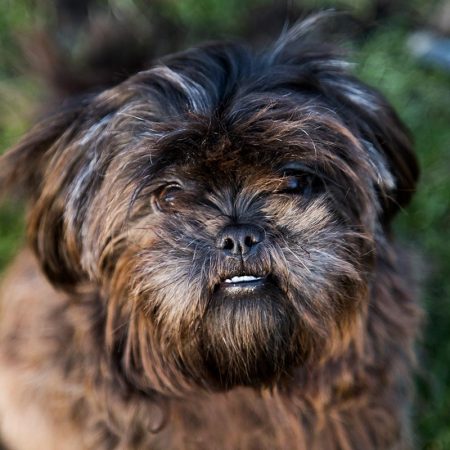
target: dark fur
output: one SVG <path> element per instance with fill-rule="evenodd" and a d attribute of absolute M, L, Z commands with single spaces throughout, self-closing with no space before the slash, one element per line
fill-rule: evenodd
<path fill-rule="evenodd" d="M 4 188 L 13 184 L 27 188 L 31 199 L 27 234 L 37 260 L 25 251 L 5 280 L 2 297 L 0 386 L 9 393 L 0 404 L 5 440 L 14 448 L 152 448 L 409 449 L 408 417 L 412 347 L 419 315 L 400 253 L 391 240 L 390 224 L 397 211 L 409 203 L 419 173 L 407 131 L 385 99 L 376 91 L 355 79 L 337 53 L 311 39 L 310 31 L 319 17 L 313 17 L 284 34 L 269 51 L 259 55 L 236 43 L 214 43 L 165 58 L 163 63 L 132 77 L 112 89 L 73 102 L 38 125 L 0 161 L 0 181 Z M 228 224 L 259 226 L 264 240 L 246 257 L 232 258 L 218 246 L 218 238 Z M 259 294 L 250 293 L 235 297 L 221 287 L 223 280 L 242 273 L 267 276 L 270 281 Z M 282 169 L 288 165 L 310 188 L 296 193 L 289 189 L 290 176 Z M 174 182 L 182 186 L 165 201 L 163 186 Z M 25 428 L 28 438 L 18 435 Z"/>

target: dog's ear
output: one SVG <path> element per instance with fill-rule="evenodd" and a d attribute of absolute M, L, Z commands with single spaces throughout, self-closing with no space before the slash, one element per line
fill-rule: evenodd
<path fill-rule="evenodd" d="M 323 98 L 344 121 L 347 127 L 353 132 L 364 148 L 370 163 L 377 173 L 376 188 L 378 192 L 382 209 L 381 218 L 386 226 L 399 210 L 408 204 L 415 190 L 419 174 L 418 164 L 413 149 L 411 136 L 389 103 L 380 92 L 371 88 L 360 81 L 349 72 L 349 65 L 341 51 L 332 45 L 323 43 L 329 41 L 334 32 L 333 28 L 342 30 L 346 34 L 343 20 L 348 16 L 325 11 L 311 16 L 283 33 L 269 54 L 269 62 L 297 65 L 302 83 L 321 94 Z M 328 28 L 331 33 L 327 32 L 328 39 L 324 39 L 324 33 Z"/>
<path fill-rule="evenodd" d="M 72 284 L 78 279 L 79 267 L 74 267 L 78 259 L 69 254 L 67 245 L 63 242 L 65 233 L 63 216 L 65 201 L 65 191 L 57 181 L 61 176 L 62 167 L 53 163 L 71 141 L 81 123 L 80 117 L 89 99 L 83 98 L 71 102 L 38 123 L 27 133 L 17 145 L 0 157 L 0 195 L 4 197 L 25 197 L 29 200 L 30 208 L 28 219 L 28 236 L 41 264 L 51 281 L 59 285 Z"/>
<path fill-rule="evenodd" d="M 0 157 L 0 198 L 11 195 L 22 195 L 34 197 L 39 190 L 46 167 L 56 148 L 55 144 L 75 123 L 86 103 L 85 99 L 78 99 L 66 104 L 55 112 L 40 120 L 15 146 Z"/>
<path fill-rule="evenodd" d="M 382 209 L 381 219 L 384 224 L 388 225 L 397 212 L 409 203 L 415 191 L 419 175 L 418 163 L 414 152 L 412 139 L 410 134 L 390 104 L 380 92 L 367 86 L 352 76 L 343 76 L 333 88 L 327 89 L 327 96 L 334 98 L 344 119 L 360 141 L 367 154 L 369 162 L 375 169 L 377 179 L 375 183 Z"/>

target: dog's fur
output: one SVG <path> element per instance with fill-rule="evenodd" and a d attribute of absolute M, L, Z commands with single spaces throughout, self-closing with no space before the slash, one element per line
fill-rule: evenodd
<path fill-rule="evenodd" d="M 23 250 L 5 278 L 1 298 L 0 345 L 0 412 L 2 440 L 13 449 L 340 449 L 344 450 L 405 449 L 411 446 L 408 418 L 413 343 L 419 317 L 402 253 L 393 244 L 390 227 L 394 215 L 410 201 L 419 174 L 408 133 L 387 101 L 377 92 L 354 78 L 338 54 L 309 37 L 317 16 L 287 31 L 267 52 L 257 55 L 237 43 L 214 43 L 180 53 L 110 89 L 72 101 L 38 125 L 0 161 L 0 182 L 4 190 L 18 185 L 29 194 L 28 238 L 33 251 Z M 223 281 L 243 274 L 265 277 L 265 281 L 246 289 Z"/>

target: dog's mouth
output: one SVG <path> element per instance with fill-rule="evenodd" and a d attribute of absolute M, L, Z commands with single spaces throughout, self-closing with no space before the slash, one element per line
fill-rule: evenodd
<path fill-rule="evenodd" d="M 220 281 L 215 285 L 214 292 L 221 291 L 228 294 L 249 293 L 256 291 L 270 285 L 277 285 L 275 278 L 270 274 L 259 274 L 239 273 L 237 274 L 229 275 L 222 277 Z"/>
<path fill-rule="evenodd" d="M 236 275 L 230 278 L 227 278 L 221 283 L 222 287 L 228 288 L 229 287 L 243 287 L 253 285 L 258 285 L 265 282 L 266 276 L 242 275 Z"/>

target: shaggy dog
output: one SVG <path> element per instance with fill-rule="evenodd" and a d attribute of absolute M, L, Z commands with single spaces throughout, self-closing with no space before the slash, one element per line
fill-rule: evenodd
<path fill-rule="evenodd" d="M 413 342 L 419 317 L 401 251 L 392 242 L 391 221 L 411 198 L 419 174 L 409 135 L 383 95 L 354 78 L 338 54 L 311 38 L 316 16 L 290 29 L 266 52 L 257 54 L 237 43 L 212 43 L 179 53 L 107 90 L 69 102 L 40 123 L 0 160 L 1 189 L 24 188 L 29 195 L 28 246 L 18 257 L 4 280 L 1 297 L 0 332 L 0 415 L 2 440 L 10 449 L 244 449 L 397 450 L 411 447 L 408 419 Z"/>

